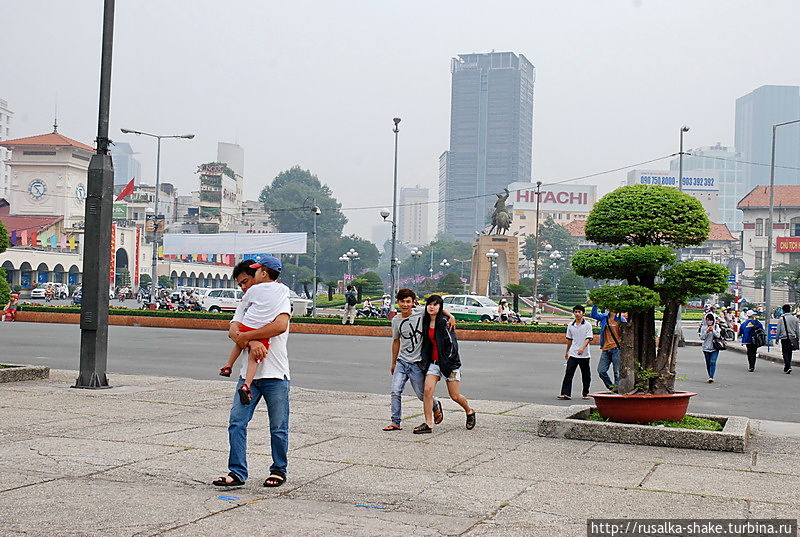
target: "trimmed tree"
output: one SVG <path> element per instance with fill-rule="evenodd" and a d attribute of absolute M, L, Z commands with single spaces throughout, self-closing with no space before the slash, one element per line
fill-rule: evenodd
<path fill-rule="evenodd" d="M 530 295 L 531 291 L 527 286 L 518 284 L 509 284 L 505 286 L 507 291 L 512 294 L 513 298 L 513 308 L 515 312 L 519 313 L 519 295 Z"/>
<path fill-rule="evenodd" d="M 464 284 L 461 280 L 458 274 L 451 272 L 442 277 L 439 281 L 439 290 L 445 294 L 459 294 L 463 292 L 464 288 Z"/>
<path fill-rule="evenodd" d="M 10 290 L 5 270 L 0 267 L 0 306 L 4 307 L 10 300 Z M 0 222 L 0 254 L 6 251 L 10 244 L 9 238 L 7 230 L 2 222 Z"/>
<path fill-rule="evenodd" d="M 328 302 L 333 301 L 334 290 L 338 287 L 338 282 L 335 280 L 332 280 L 324 282 L 327 287 L 328 298 Z"/>
<path fill-rule="evenodd" d="M 672 393 L 674 389 L 677 314 L 680 305 L 691 296 L 724 291 L 727 285 L 727 268 L 704 261 L 690 261 L 676 264 L 675 249 L 702 244 L 708 237 L 710 226 L 706 213 L 698 200 L 671 187 L 643 185 L 623 186 L 603 197 L 594 207 L 586 222 L 586 238 L 598 244 L 612 247 L 608 249 L 581 250 L 574 255 L 571 265 L 578 275 L 599 280 L 625 280 L 627 285 L 601 287 L 588 293 L 592 302 L 602 309 L 628 313 L 628 322 L 621 325 L 622 333 L 620 394 L 643 393 Z M 655 309 L 658 304 L 665 306 L 658 348 L 656 348 Z"/>
<path fill-rule="evenodd" d="M 564 274 L 559 281 L 556 292 L 559 303 L 572 306 L 578 304 L 583 304 L 586 300 L 586 290 L 583 278 L 571 271 Z"/>

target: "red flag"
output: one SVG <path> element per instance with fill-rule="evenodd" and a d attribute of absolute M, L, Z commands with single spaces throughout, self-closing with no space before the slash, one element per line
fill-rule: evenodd
<path fill-rule="evenodd" d="M 134 184 L 135 178 L 132 178 L 128 184 L 124 188 L 117 197 L 114 201 L 119 201 L 130 195 L 134 193 Z"/>

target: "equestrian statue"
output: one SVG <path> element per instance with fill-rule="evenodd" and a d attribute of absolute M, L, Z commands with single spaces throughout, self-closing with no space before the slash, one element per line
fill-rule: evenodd
<path fill-rule="evenodd" d="M 504 187 L 504 194 L 495 194 L 498 198 L 494 205 L 494 211 L 492 215 L 491 222 L 492 226 L 487 234 L 491 236 L 496 228 L 498 233 L 503 235 L 509 230 L 512 220 L 512 214 L 506 206 L 506 201 L 510 194 L 508 189 Z"/>

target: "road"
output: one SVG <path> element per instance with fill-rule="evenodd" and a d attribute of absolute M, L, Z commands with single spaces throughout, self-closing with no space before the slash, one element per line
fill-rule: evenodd
<path fill-rule="evenodd" d="M 690 406 L 694 412 L 750 416 L 754 418 L 800 422 L 800 406 L 795 398 L 800 387 L 798 375 L 783 375 L 781 365 L 759 359 L 755 373 L 746 372 L 746 356 L 730 351 L 723 352 L 718 362 L 717 383 L 708 385 L 701 350 L 697 347 L 679 348 L 678 375 L 686 378 L 677 382 L 677 388 L 699 393 Z M 564 372 L 563 345 L 462 341 L 460 345 L 464 365 L 462 388 L 465 395 L 478 399 L 521 401 L 545 404 L 564 404 L 555 399 Z M 111 326 L 108 365 L 110 383 L 114 382 L 113 372 L 208 379 L 219 379 L 218 370 L 223 364 L 230 347 L 223 331 Z M 290 337 L 289 348 L 293 382 L 301 387 L 367 393 L 388 393 L 389 338 L 295 334 Z M 37 364 L 62 369 L 78 369 L 79 331 L 77 325 L 26 323 L 0 323 L 0 359 L 5 362 Z M 591 385 L 594 390 L 603 389 L 602 383 L 594 372 Z M 592 368 L 596 366 L 599 349 L 592 346 Z M 579 394 L 579 373 L 575 380 L 575 394 Z"/>

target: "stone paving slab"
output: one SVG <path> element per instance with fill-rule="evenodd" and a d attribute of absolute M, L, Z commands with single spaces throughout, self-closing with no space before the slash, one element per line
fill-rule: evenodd
<path fill-rule="evenodd" d="M 0 385 L 0 518 L 3 522 L 2 535 L 170 536 L 231 534 L 233 528 L 248 527 L 248 535 L 357 536 L 572 536 L 585 535 L 587 517 L 702 517 L 767 518 L 800 516 L 800 474 L 795 463 L 800 452 L 800 424 L 754 421 L 752 441 L 746 453 L 724 453 L 537 437 L 537 423 L 555 407 L 511 402 L 470 401 L 479 414 L 477 429 L 465 430 L 463 410 L 445 398 L 445 421 L 430 435 L 413 435 L 410 430 L 421 421 L 421 403 L 412 396 L 404 398 L 404 431 L 387 433 L 380 430 L 388 421 L 388 395 L 332 392 L 293 387 L 288 482 L 282 487 L 270 490 L 261 486 L 271 464 L 266 411 L 257 409 L 250 431 L 250 479 L 243 487 L 220 489 L 210 485 L 210 480 L 227 472 L 227 418 L 234 385 L 230 380 L 206 381 L 113 374 L 116 389 L 91 391 L 70 389 L 77 372 L 52 370 L 50 379 Z"/>

